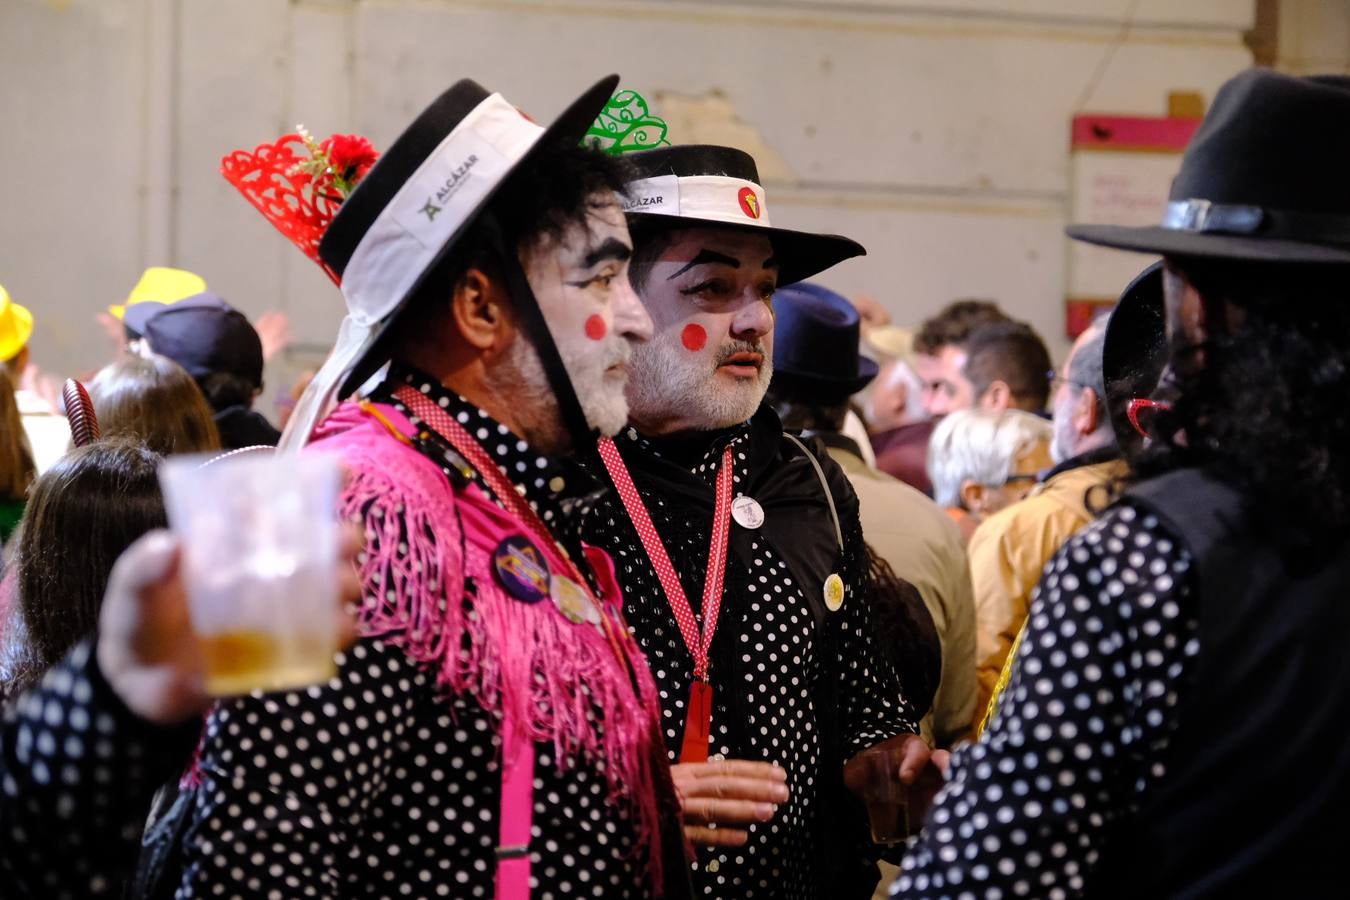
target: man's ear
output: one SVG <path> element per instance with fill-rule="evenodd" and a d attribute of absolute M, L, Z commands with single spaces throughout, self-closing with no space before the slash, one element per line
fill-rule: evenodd
<path fill-rule="evenodd" d="M 1100 424 L 1098 396 L 1095 391 L 1086 387 L 1079 387 L 1075 401 L 1072 423 L 1077 434 L 1084 436 L 1094 434 Z"/>
<path fill-rule="evenodd" d="M 1002 412 L 1007 410 L 1012 406 L 1013 394 L 1009 385 L 1004 381 L 995 379 L 986 389 L 977 402 L 977 406 L 982 409 L 994 412 Z"/>
<path fill-rule="evenodd" d="M 514 335 L 514 325 L 508 296 L 498 281 L 479 268 L 468 268 L 455 283 L 450 302 L 451 318 L 455 328 L 469 345 L 481 351 L 500 350 L 507 346 Z"/>
<path fill-rule="evenodd" d="M 985 488 L 972 479 L 964 479 L 960 487 L 959 496 L 962 507 L 970 512 L 979 514 L 983 511 Z"/>

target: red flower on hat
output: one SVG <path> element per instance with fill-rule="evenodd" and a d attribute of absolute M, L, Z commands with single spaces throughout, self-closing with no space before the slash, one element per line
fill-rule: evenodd
<path fill-rule="evenodd" d="M 365 136 L 336 134 L 323 141 L 320 145 L 334 171 L 342 176 L 344 180 L 354 184 L 366 174 L 378 159 L 378 153 Z"/>
<path fill-rule="evenodd" d="M 297 132 L 283 136 L 273 143 L 260 145 L 254 151 L 236 150 L 224 157 L 221 163 L 222 173 L 260 213 L 309 257 L 321 266 L 335 283 L 341 279 L 319 256 L 319 243 L 341 204 L 377 161 L 378 154 L 367 139 L 358 135 L 333 135 L 319 145 L 303 126 L 297 126 Z"/>

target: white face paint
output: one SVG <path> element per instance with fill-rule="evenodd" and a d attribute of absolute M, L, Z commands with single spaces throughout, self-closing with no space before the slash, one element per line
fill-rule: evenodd
<path fill-rule="evenodd" d="M 625 218 L 614 195 L 593 198 L 584 221 L 569 224 L 558 240 L 548 240 L 526 256 L 525 271 L 589 425 L 605 435 L 615 435 L 627 422 L 628 408 L 625 392 L 633 348 L 651 338 L 651 320 L 629 284 L 627 271 L 631 245 Z M 545 397 L 552 395 L 538 354 L 528 340 L 519 340 L 511 349 L 508 360 L 528 390 Z"/>
<path fill-rule="evenodd" d="M 728 427 L 748 420 L 757 410 L 771 381 L 773 315 L 770 303 L 776 284 L 776 267 L 767 237 L 734 229 L 710 227 L 679 231 L 654 263 L 642 287 L 642 299 L 654 321 L 657 336 L 648 344 L 634 348 L 632 380 L 629 385 L 630 418 L 644 433 L 653 435 Z"/>

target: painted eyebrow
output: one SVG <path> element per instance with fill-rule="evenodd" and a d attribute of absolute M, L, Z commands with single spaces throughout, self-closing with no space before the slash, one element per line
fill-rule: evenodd
<path fill-rule="evenodd" d="M 610 237 L 599 246 L 586 255 L 583 261 L 583 268 L 590 268 L 603 261 L 612 260 L 621 262 L 631 258 L 632 248 L 616 238 Z"/>
<path fill-rule="evenodd" d="M 678 277 L 694 267 L 707 264 L 721 264 L 736 268 L 740 268 L 740 260 L 706 249 L 701 249 L 695 258 L 667 279 L 672 280 Z"/>

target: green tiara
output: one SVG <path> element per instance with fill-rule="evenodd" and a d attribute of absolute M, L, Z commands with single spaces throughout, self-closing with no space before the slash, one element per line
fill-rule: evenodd
<path fill-rule="evenodd" d="M 622 90 L 613 96 L 583 137 L 582 144 L 610 155 L 618 156 L 626 153 L 671 145 L 666 139 L 667 125 L 664 120 L 651 114 L 644 98 L 633 90 Z"/>

